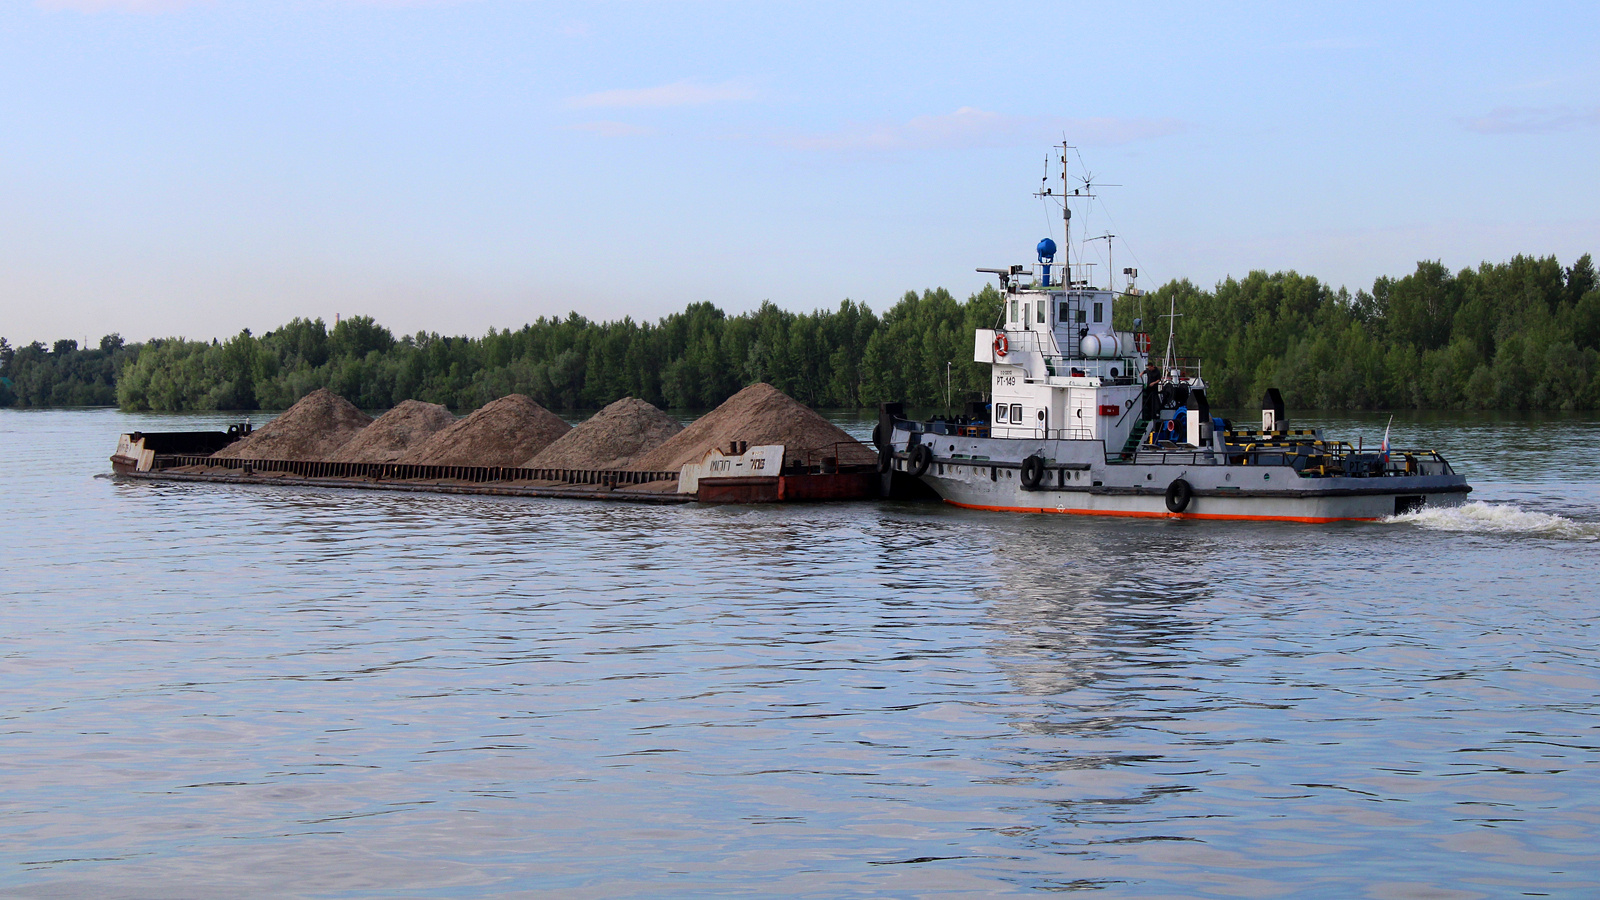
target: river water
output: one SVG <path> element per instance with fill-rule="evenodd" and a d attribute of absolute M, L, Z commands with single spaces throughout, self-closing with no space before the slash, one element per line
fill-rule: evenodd
<path fill-rule="evenodd" d="M 1395 443 L 1438 447 L 1475 483 L 1470 506 L 1378 524 L 1316 526 L 1024 517 L 913 503 L 708 508 L 132 482 L 102 477 L 118 431 L 216 427 L 227 417 L 129 415 L 101 411 L 0 411 L 0 618 L 0 894 L 23 897 L 992 896 L 1087 888 L 1112 896 L 1488 897 L 1600 895 L 1600 460 L 1600 419 L 1567 417 L 1396 416 Z M 1387 416 L 1299 418 L 1377 444 Z"/>

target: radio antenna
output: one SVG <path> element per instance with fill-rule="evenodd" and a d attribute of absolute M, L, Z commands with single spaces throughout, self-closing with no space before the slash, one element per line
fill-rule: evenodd
<path fill-rule="evenodd" d="M 1164 366 L 1168 373 L 1172 372 L 1175 362 L 1174 350 L 1175 344 L 1176 318 L 1183 316 L 1175 312 L 1176 291 L 1173 291 L 1169 298 L 1169 313 L 1161 317 L 1169 318 L 1169 329 Z"/>

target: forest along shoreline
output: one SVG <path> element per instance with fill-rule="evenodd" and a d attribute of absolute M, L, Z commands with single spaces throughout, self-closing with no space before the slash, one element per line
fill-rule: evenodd
<path fill-rule="evenodd" d="M 731 316 L 707 302 L 652 322 L 592 322 L 574 313 L 472 338 L 425 332 L 398 337 L 368 316 L 343 317 L 330 330 L 321 319 L 298 319 L 257 337 L 247 329 L 224 342 L 165 338 L 130 344 L 114 333 L 88 348 L 71 339 L 16 347 L 0 336 L 0 407 L 115 405 L 127 411 L 282 410 L 319 388 L 329 388 L 364 409 L 390 409 L 409 399 L 470 411 L 506 395 L 520 394 L 553 411 L 596 410 L 627 396 L 668 409 L 715 407 L 751 383 L 766 382 L 810 407 L 863 409 L 891 399 L 917 407 L 942 407 L 988 388 L 986 367 L 972 362 L 971 334 L 994 324 L 1002 299 L 991 285 L 960 302 L 944 289 L 910 292 L 880 317 L 864 304 L 845 299 L 837 309 L 794 314 L 767 302 L 754 312 Z M 1172 281 L 1120 310 L 1116 328 L 1130 330 L 1137 315 L 1157 346 L 1165 346 L 1168 301 L 1179 307 L 1178 352 L 1204 360 L 1214 407 L 1250 408 L 1267 386 L 1278 385 L 1289 406 L 1305 409 L 1600 409 L 1600 281 L 1588 254 L 1564 269 L 1555 257 L 1527 257 L 1452 273 L 1438 262 L 1424 262 L 1402 279 L 1381 278 L 1355 295 L 1293 272 L 1255 272 L 1204 291 L 1187 280 Z"/>

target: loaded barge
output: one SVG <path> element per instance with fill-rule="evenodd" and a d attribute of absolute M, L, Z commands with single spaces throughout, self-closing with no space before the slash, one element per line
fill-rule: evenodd
<path fill-rule="evenodd" d="M 211 455 L 250 434 L 250 425 L 241 423 L 221 432 L 123 433 L 111 461 L 114 474 L 141 480 L 331 487 L 397 491 L 605 500 L 663 504 L 693 502 L 718 503 L 784 502 L 877 498 L 880 476 L 874 466 L 839 464 L 841 447 L 789 451 L 782 445 L 751 445 L 741 440 L 710 450 L 699 464 L 686 465 L 676 472 L 605 469 L 574 469 L 224 458 Z"/>
<path fill-rule="evenodd" d="M 1211 414 L 1200 361 L 1175 355 L 1176 308 L 1170 308 L 1167 349 L 1159 361 L 1151 356 L 1150 338 L 1136 318 L 1130 331 L 1112 326 L 1117 305 L 1140 295 L 1129 267 L 1123 291 L 1091 285 L 1088 266 L 1065 258 L 1052 274 L 1056 245 L 1048 237 L 1036 246 L 1038 265 L 977 270 L 998 276 L 1004 300 L 999 322 L 975 334 L 974 361 L 990 365 L 991 401 L 970 403 L 966 415 L 922 421 L 907 419 L 898 404 L 884 404 L 875 436 L 882 471 L 914 482 L 956 506 L 995 511 L 1138 517 L 1263 520 L 1315 523 L 1377 519 L 1426 507 L 1460 505 L 1472 488 L 1437 451 L 1391 449 L 1387 438 L 1376 452 L 1325 436 L 1317 429 L 1290 429 L 1279 392 L 1271 388 L 1263 399 L 1261 428 L 1241 428 Z M 1068 192 L 1067 155 L 1062 152 L 1062 195 L 1045 188 L 1039 196 L 1061 202 L 1065 242 L 1070 247 L 1072 202 L 1094 199 L 1090 183 Z"/>

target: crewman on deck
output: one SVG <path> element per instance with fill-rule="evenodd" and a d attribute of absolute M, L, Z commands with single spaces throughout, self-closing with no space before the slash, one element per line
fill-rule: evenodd
<path fill-rule="evenodd" d="M 1161 378 L 1160 370 L 1153 361 L 1148 361 L 1143 373 L 1145 378 L 1146 386 L 1143 397 L 1143 410 L 1142 417 L 1148 420 L 1154 418 L 1159 408 L 1159 401 L 1156 386 Z"/>

